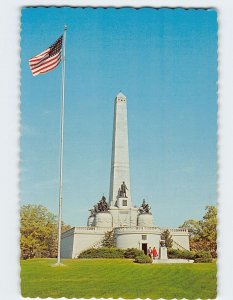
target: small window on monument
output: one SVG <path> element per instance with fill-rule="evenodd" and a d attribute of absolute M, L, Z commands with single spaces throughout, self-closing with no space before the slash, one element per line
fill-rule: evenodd
<path fill-rule="evenodd" d="M 127 206 L 127 200 L 123 200 L 123 206 Z"/>
<path fill-rule="evenodd" d="M 142 240 L 147 240 L 147 235 L 142 235 Z"/>

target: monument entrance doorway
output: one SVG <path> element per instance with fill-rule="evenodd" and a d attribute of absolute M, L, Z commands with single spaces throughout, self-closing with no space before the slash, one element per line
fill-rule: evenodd
<path fill-rule="evenodd" d="M 147 255 L 147 243 L 142 243 L 142 251 L 144 251 L 144 254 Z"/>

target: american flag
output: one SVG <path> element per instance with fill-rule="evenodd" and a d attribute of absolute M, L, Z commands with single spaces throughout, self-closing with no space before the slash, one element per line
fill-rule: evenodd
<path fill-rule="evenodd" d="M 41 53 L 33 57 L 29 60 L 29 65 L 33 76 L 37 76 L 37 75 L 46 73 L 54 69 L 60 63 L 62 54 L 62 47 L 63 35 L 61 35 L 52 45 Z"/>

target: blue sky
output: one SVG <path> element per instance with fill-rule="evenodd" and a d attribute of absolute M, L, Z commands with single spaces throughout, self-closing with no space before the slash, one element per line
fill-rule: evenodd
<path fill-rule="evenodd" d="M 122 9 L 26 8 L 22 11 L 21 29 L 21 204 L 32 203 L 46 205 L 52 212 L 57 212 L 58 200 L 60 105 L 61 66 L 47 74 L 33 77 L 28 66 L 28 59 L 37 54 L 53 43 L 62 32 L 64 24 L 68 25 L 67 40 L 65 124 L 63 220 L 70 225 L 85 225 L 89 208 L 99 200 L 103 193 L 108 196 L 109 189 L 114 98 L 121 89 L 127 98 L 131 179 L 131 192 L 134 204 L 139 206 L 144 198 L 151 204 L 156 226 L 179 226 L 189 218 L 200 219 L 204 213 L 205 205 L 216 205 L 216 181 L 217 175 L 216 154 L 217 110 L 217 17 L 215 10 L 151 9 Z"/>

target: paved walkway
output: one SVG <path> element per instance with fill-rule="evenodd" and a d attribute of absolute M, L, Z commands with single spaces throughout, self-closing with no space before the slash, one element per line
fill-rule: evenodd
<path fill-rule="evenodd" d="M 156 259 L 151 262 L 155 264 L 170 263 L 193 263 L 194 261 L 195 260 L 181 259 Z"/>

